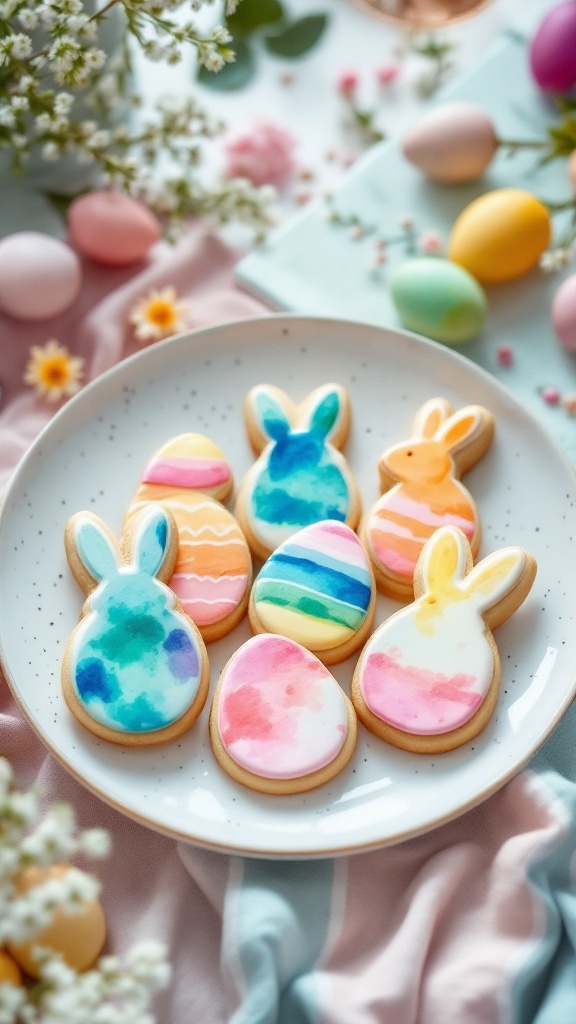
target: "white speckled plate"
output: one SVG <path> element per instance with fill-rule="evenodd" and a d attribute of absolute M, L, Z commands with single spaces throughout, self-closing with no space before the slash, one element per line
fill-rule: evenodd
<path fill-rule="evenodd" d="M 573 568 L 576 480 L 568 460 L 527 411 L 483 370 L 445 348 L 398 331 L 339 321 L 282 316 L 222 326 L 186 335 L 147 350 L 103 375 L 58 414 L 22 461 L 7 496 L 0 525 L 0 640 L 3 665 L 14 693 L 31 725 L 50 749 L 88 788 L 132 817 L 170 835 L 219 850 L 266 856 L 309 857 L 363 850 L 418 834 L 454 817 L 485 798 L 519 770 L 550 733 L 572 699 L 576 688 L 576 591 Z M 523 607 L 496 634 L 504 669 L 500 698 L 489 725 L 474 742 L 439 758 L 413 755 L 392 748 L 360 728 L 358 747 L 348 768 L 328 784 L 302 796 L 271 798 L 246 790 L 223 773 L 213 758 L 208 736 L 208 707 L 188 734 L 162 748 L 129 750 L 98 740 L 79 726 L 67 709 L 60 690 L 60 661 L 67 639 L 78 617 L 83 598 L 67 567 L 62 536 L 68 515 L 85 508 L 100 514 L 117 531 L 148 456 L 170 436 L 190 430 L 209 434 L 230 458 L 238 482 L 252 461 L 242 422 L 242 399 L 250 386 L 267 380 L 287 389 L 297 400 L 326 380 L 336 380 L 350 389 L 354 419 L 347 454 L 367 505 L 378 497 L 376 461 L 384 447 L 405 437 L 416 409 L 425 399 L 441 394 L 457 406 L 474 401 L 487 405 L 495 414 L 498 434 L 491 450 L 465 479 L 481 510 L 484 526 L 483 554 L 509 543 L 522 545 L 535 555 L 540 566 L 534 589 Z M 213 687 L 222 664 L 249 634 L 245 622 L 224 640 L 209 647 Z M 347 688 L 354 658 L 333 670 Z M 398 606 L 380 597 L 377 623 Z"/>

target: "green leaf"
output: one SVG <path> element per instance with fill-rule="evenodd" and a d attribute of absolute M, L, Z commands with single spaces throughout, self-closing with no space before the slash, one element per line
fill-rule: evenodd
<path fill-rule="evenodd" d="M 289 23 L 278 32 L 266 35 L 264 41 L 269 52 L 282 57 L 299 57 L 311 49 L 318 41 L 323 33 L 328 21 L 326 13 L 307 16 Z"/>
<path fill-rule="evenodd" d="M 203 85 L 217 91 L 232 91 L 241 89 L 252 79 L 255 69 L 255 62 L 253 52 L 245 39 L 235 39 L 229 44 L 235 53 L 235 61 L 231 63 L 226 63 L 219 72 L 212 72 L 200 64 L 197 73 L 197 80 Z"/>
<path fill-rule="evenodd" d="M 250 34 L 264 26 L 281 20 L 284 16 L 284 11 L 280 0 L 241 0 L 234 14 L 227 16 L 226 25 L 233 36 Z"/>

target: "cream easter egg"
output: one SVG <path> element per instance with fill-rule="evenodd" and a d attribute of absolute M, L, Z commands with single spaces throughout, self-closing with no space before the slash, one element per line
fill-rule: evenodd
<path fill-rule="evenodd" d="M 0 310 L 18 319 L 34 321 L 48 319 L 64 312 L 75 301 L 81 286 L 82 275 L 78 257 L 70 247 L 58 240 L 38 232 L 27 231 L 9 235 L 0 242 Z"/>
<path fill-rule="evenodd" d="M 455 223 L 450 237 L 448 254 L 450 259 L 466 269 L 483 284 L 496 284 L 514 279 L 530 271 L 538 262 L 541 255 L 547 248 L 551 235 L 551 227 L 549 214 L 545 206 L 529 192 L 517 189 L 506 188 L 489 192 L 476 199 L 465 208 Z"/>
<path fill-rule="evenodd" d="M 328 669 L 310 652 L 292 640 L 280 636 L 264 634 L 254 637 L 241 646 L 223 669 L 215 692 L 210 718 L 210 736 L 215 755 L 222 768 L 237 781 L 253 789 L 278 795 L 305 791 L 327 782 L 348 763 L 356 743 L 356 718 L 350 701 Z"/>
<path fill-rule="evenodd" d="M 552 322 L 557 336 L 564 346 L 571 351 L 576 351 L 576 274 L 573 274 L 562 283 L 555 294 L 552 305 Z"/>
<path fill-rule="evenodd" d="M 467 342 L 477 335 L 484 323 L 488 308 L 486 296 L 482 288 L 469 272 L 456 264 L 438 257 L 422 257 L 404 262 L 391 276 L 389 284 L 391 295 L 403 325 L 411 330 L 447 344 L 454 345 Z"/>
<path fill-rule="evenodd" d="M 470 182 L 481 176 L 492 160 L 498 146 L 496 135 L 492 122 L 482 109 L 469 102 L 452 102 L 436 106 L 426 114 L 420 120 L 403 139 L 402 148 L 405 157 L 428 177 L 437 182 L 451 184 Z"/>
<path fill-rule="evenodd" d="M 39 966 L 32 954 L 32 949 L 36 946 L 44 946 L 61 955 L 68 966 L 78 971 L 86 970 L 93 965 L 101 952 L 106 938 L 106 924 L 103 909 L 98 899 L 92 899 L 85 902 L 79 911 L 72 914 L 59 909 L 54 913 L 52 921 L 44 930 L 28 942 L 20 944 L 10 943 L 8 947 L 10 953 L 24 971 L 34 978 L 39 978 Z M 71 869 L 69 865 L 54 865 L 46 869 L 30 868 L 21 872 L 16 881 L 17 891 L 22 894 L 37 886 L 65 876 Z"/>
<path fill-rule="evenodd" d="M 123 266 L 142 261 L 151 247 L 161 237 L 161 226 L 154 214 L 142 203 L 127 196 L 110 191 L 97 191 L 79 197 L 73 201 L 68 210 L 68 225 L 71 242 L 79 252 L 98 263 L 108 266 Z"/>
<path fill-rule="evenodd" d="M 169 584 L 181 602 L 184 611 L 196 624 L 207 642 L 217 639 L 236 625 L 244 615 L 247 608 L 252 571 L 250 553 L 244 535 L 232 514 L 216 499 L 226 497 L 233 485 L 233 477 L 229 464 L 216 444 L 203 435 L 190 433 L 172 438 L 156 452 L 146 467 L 126 518 L 127 525 L 145 503 L 159 501 L 174 515 L 179 535 L 179 551 L 174 573 Z"/>
<path fill-rule="evenodd" d="M 278 634 L 292 639 L 314 652 L 323 662 L 328 664 L 345 659 L 364 642 L 371 628 L 375 606 L 375 586 L 367 557 L 357 536 L 346 524 L 333 520 L 326 520 L 300 530 L 273 552 L 259 573 L 252 590 L 249 613 L 253 631 Z"/>

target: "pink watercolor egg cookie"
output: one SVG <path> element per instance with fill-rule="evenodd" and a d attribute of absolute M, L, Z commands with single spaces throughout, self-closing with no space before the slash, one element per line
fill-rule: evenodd
<path fill-rule="evenodd" d="M 279 388 L 265 384 L 254 387 L 248 394 L 245 406 L 246 425 L 250 442 L 258 458 L 241 485 L 236 504 L 235 513 L 254 555 L 264 560 L 281 544 L 302 528 L 327 519 L 344 522 L 353 529 L 357 526 L 361 509 L 359 491 L 344 457 L 339 450 L 347 440 L 350 424 L 350 406 L 347 392 L 339 384 L 327 384 L 317 388 L 298 406 Z"/>
<path fill-rule="evenodd" d="M 333 520 L 326 520 L 303 529 L 278 547 L 262 568 L 253 586 L 249 606 L 250 625 L 254 633 L 275 633 L 293 639 L 314 653 L 326 665 L 344 660 L 362 645 L 371 631 L 374 616 L 376 590 L 368 559 L 357 536 L 346 524 Z"/>
<path fill-rule="evenodd" d="M 210 717 L 210 736 L 216 758 L 221 766 L 232 778 L 251 789 L 277 795 L 303 792 L 322 785 L 343 769 L 353 755 L 357 731 L 356 718 L 352 704 L 328 669 L 311 653 L 294 641 L 284 637 L 266 634 L 253 637 L 241 646 L 222 671 L 213 700 Z"/>
<path fill-rule="evenodd" d="M 493 416 L 480 405 L 470 405 L 455 413 L 447 400 L 436 398 L 424 403 L 415 417 L 410 438 L 384 452 L 379 463 L 382 496 L 366 515 L 361 531 L 361 536 L 372 563 L 378 588 L 385 594 L 397 600 L 412 600 L 414 571 L 423 546 L 436 529 L 448 525 L 458 526 L 468 538 L 475 558 L 480 546 L 481 528 L 478 510 L 472 496 L 458 479 L 477 462 L 490 446 L 494 430 Z"/>
<path fill-rule="evenodd" d="M 414 579 L 416 601 L 393 615 L 376 630 L 362 652 L 352 681 L 352 699 L 359 718 L 371 731 L 396 746 L 417 753 L 442 753 L 468 742 L 484 728 L 494 708 L 498 694 L 501 671 L 498 651 L 491 631 L 504 622 L 522 604 L 531 589 L 536 573 L 536 560 L 519 547 L 502 548 L 482 560 L 473 568 L 471 549 L 463 531 L 449 525 L 435 532 L 421 552 Z"/>
<path fill-rule="evenodd" d="M 153 745 L 171 740 L 189 729 L 202 710 L 208 693 L 209 669 L 205 647 L 197 627 L 183 612 L 178 600 L 165 582 L 171 576 L 177 555 L 178 537 L 175 520 L 163 506 L 149 505 L 136 517 L 125 532 L 120 545 L 102 520 L 88 512 L 80 512 L 70 518 L 65 531 L 66 554 L 73 574 L 86 596 L 80 622 L 73 631 L 66 649 L 62 667 L 62 688 L 67 705 L 81 724 L 102 739 L 128 746 Z"/>
<path fill-rule="evenodd" d="M 221 450 L 208 438 L 200 434 L 188 433 L 172 438 L 157 451 L 144 471 L 140 485 L 126 515 L 126 524 L 130 523 L 134 515 L 149 502 L 160 502 L 174 515 L 179 535 L 179 551 L 174 573 L 169 584 L 180 600 L 185 611 L 196 624 L 206 642 L 211 642 L 227 634 L 243 618 L 248 604 L 252 572 L 250 551 L 241 529 L 232 515 L 217 499 L 223 499 L 231 492 L 233 485 L 232 471 Z"/>

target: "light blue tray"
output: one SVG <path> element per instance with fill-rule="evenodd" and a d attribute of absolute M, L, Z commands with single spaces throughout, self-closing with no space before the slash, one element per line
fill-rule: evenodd
<path fill-rule="evenodd" d="M 380 275 L 371 270 L 373 243 L 368 239 L 355 243 L 345 229 L 328 222 L 324 201 L 311 206 L 238 264 L 238 283 L 276 309 L 356 319 L 387 326 L 400 324 L 385 283 L 390 271 L 406 257 L 399 246 L 389 250 L 389 261 Z M 525 150 L 510 158 L 500 152 L 483 179 L 468 186 L 446 187 L 430 183 L 402 157 L 397 141 L 376 145 L 345 176 L 334 198 L 334 207 L 343 214 L 358 213 L 365 222 L 376 223 L 384 234 L 398 235 L 398 217 L 410 213 L 419 230 L 438 229 L 446 240 L 458 213 L 480 193 L 503 186 L 523 187 L 544 198 L 559 201 L 569 198 L 570 192 L 565 160 L 538 168 L 536 155 Z M 550 302 L 563 277 L 571 271 L 548 276 L 538 269 L 514 283 L 488 288 L 490 314 L 481 337 L 459 350 L 493 373 L 536 413 L 576 463 L 576 421 L 560 407 L 548 407 L 538 393 L 539 386 L 556 385 L 564 395 L 576 394 L 576 358 L 559 346 L 550 322 Z M 500 138 L 538 138 L 554 116 L 554 107 L 538 92 L 529 75 L 523 37 L 510 34 L 500 41 L 483 64 L 442 94 L 441 99 L 458 98 L 476 102 L 493 117 Z M 514 349 L 514 365 L 506 370 L 497 364 L 496 349 L 505 344 Z M 561 218 L 555 218 L 555 227 L 562 228 Z"/>

